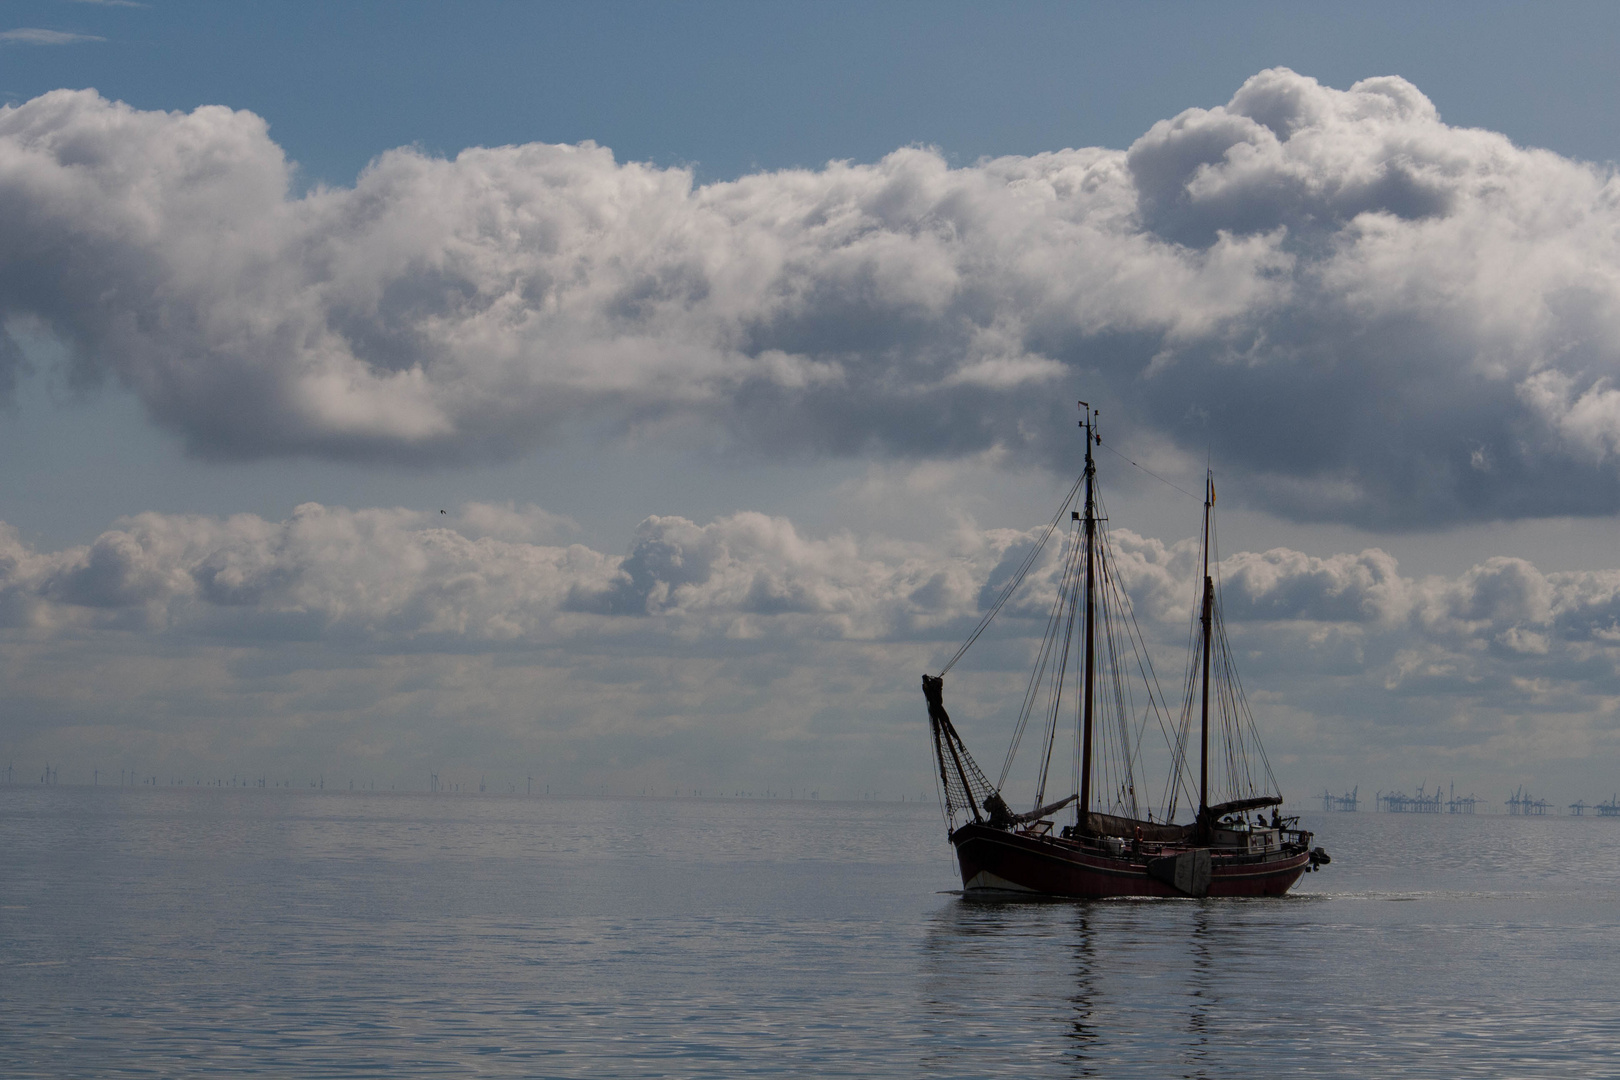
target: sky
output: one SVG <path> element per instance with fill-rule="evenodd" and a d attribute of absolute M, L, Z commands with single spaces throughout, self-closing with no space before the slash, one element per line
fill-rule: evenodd
<path fill-rule="evenodd" d="M 1557 800 L 1608 798 L 1620 742 L 1620 388 L 1620 74 L 1610 62 L 1620 16 L 1610 5 L 1360 5 L 1352 12 L 1273 4 L 194 4 L 43 0 L 0 7 L 0 677 L 0 760 L 30 778 L 51 761 L 67 783 L 116 774 L 425 786 L 428 777 L 575 792 L 932 796 L 919 673 L 939 670 L 1073 481 L 1080 453 L 1075 400 L 1102 409 L 1100 467 L 1124 580 L 1163 670 L 1176 671 L 1196 584 L 1197 492 L 1207 465 L 1218 482 L 1223 596 L 1246 687 L 1285 795 L 1453 784 L 1499 803 L 1520 783 Z M 951 674 L 946 700 L 981 760 L 1000 760 L 1042 620 L 1016 613 Z"/>

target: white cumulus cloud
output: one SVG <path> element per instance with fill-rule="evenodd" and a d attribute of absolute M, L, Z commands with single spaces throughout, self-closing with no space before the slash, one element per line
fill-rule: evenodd
<path fill-rule="evenodd" d="M 0 352 L 0 388 L 22 376 L 29 334 L 46 333 L 68 346 L 75 380 L 121 382 L 196 453 L 219 457 L 302 455 L 436 462 L 516 457 L 568 432 L 573 421 L 701 423 L 752 453 L 952 457 L 994 450 L 1010 465 L 1062 460 L 1075 396 L 1102 404 L 1113 432 L 1163 453 L 1213 451 L 1269 508 L 1289 515 L 1394 525 L 1619 510 L 1620 190 L 1611 171 L 1446 123 L 1417 88 L 1400 78 L 1372 78 L 1341 91 L 1277 68 L 1250 78 L 1228 103 L 1158 122 L 1129 149 L 1072 149 L 953 167 L 931 149 L 899 149 L 878 162 L 766 173 L 698 186 L 689 171 L 621 162 L 593 143 L 469 149 L 448 160 L 405 148 L 380 155 L 351 186 L 292 194 L 293 170 L 260 117 L 211 105 L 186 113 L 142 112 L 87 91 L 57 91 L 0 112 L 0 315 L 11 339 Z"/>
<path fill-rule="evenodd" d="M 572 524 L 531 506 L 468 504 L 446 514 L 304 505 L 284 520 L 148 513 L 121 519 L 89 545 L 40 551 L 0 524 L 0 664 L 12 701 L 4 735 L 14 752 L 104 754 L 109 746 L 197 761 L 256 755 L 419 760 L 424 753 L 508 755 L 538 746 L 611 775 L 626 761 L 680 760 L 701 771 L 732 752 L 768 764 L 791 747 L 841 770 L 883 768 L 904 776 L 922 737 L 916 674 L 943 664 L 1027 553 L 1038 531 L 959 527 L 925 544 L 850 533 L 807 536 L 788 519 L 744 511 L 701 524 L 681 517 L 648 517 L 620 553 L 568 542 Z M 1494 558 L 1452 577 L 1407 577 L 1383 550 L 1321 556 L 1280 549 L 1236 553 L 1220 563 L 1227 629 L 1270 749 L 1298 760 L 1296 778 L 1325 760 L 1470 761 L 1483 770 L 1533 760 L 1584 761 L 1620 743 L 1620 571 L 1545 573 L 1524 559 Z M 1054 542 L 1021 596 L 951 678 L 952 711 L 985 754 L 994 753 L 1046 619 L 1061 553 Z M 1113 552 L 1162 679 L 1181 669 L 1198 569 L 1198 548 L 1116 530 Z"/>

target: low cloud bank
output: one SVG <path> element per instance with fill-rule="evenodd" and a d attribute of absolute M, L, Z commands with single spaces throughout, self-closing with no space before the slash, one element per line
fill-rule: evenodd
<path fill-rule="evenodd" d="M 745 511 L 701 525 L 677 516 L 646 518 L 623 556 L 545 537 L 567 531 L 567 523 L 535 508 L 468 504 L 451 517 L 382 509 L 352 510 L 306 503 L 285 521 L 147 513 L 124 519 L 90 545 L 39 553 L 0 524 L 0 622 L 17 640 L 87 640 L 108 632 L 203 648 L 217 644 L 273 648 L 283 642 L 326 642 L 360 654 L 560 648 L 595 654 L 622 639 L 656 640 L 673 655 L 700 656 L 741 641 L 784 654 L 820 642 L 862 643 L 944 654 L 972 626 L 1037 534 L 961 526 L 935 546 L 852 534 L 805 538 L 788 519 Z M 1324 557 L 1278 549 L 1234 554 L 1219 564 L 1227 622 L 1267 665 L 1329 631 L 1391 656 L 1401 649 L 1439 650 L 1487 683 L 1512 673 L 1556 674 L 1608 687 L 1620 667 L 1620 571 L 1544 573 L 1522 558 L 1493 558 L 1454 577 L 1405 578 L 1393 557 L 1379 549 Z M 1118 529 L 1114 534 L 1116 568 L 1146 631 L 1168 648 L 1179 642 L 1194 597 L 1197 551 L 1191 540 L 1170 544 Z M 1061 558 L 1054 541 L 996 634 L 1014 644 L 1041 633 Z M 1365 673 L 1387 681 L 1399 674 L 1368 659 Z"/>
<path fill-rule="evenodd" d="M 310 769 L 401 770 L 515 768 L 579 790 L 628 790 L 843 782 L 926 791 L 917 673 L 943 664 L 1029 548 L 1037 532 L 958 526 L 927 545 L 853 534 L 807 537 L 787 519 L 743 512 L 702 524 L 678 517 L 648 517 L 621 554 L 566 542 L 572 525 L 537 508 L 470 504 L 447 515 L 305 504 L 284 521 L 147 513 L 121 520 L 89 546 L 37 551 L 0 525 L 0 673 L 9 689 L 0 748 L 22 759 L 177 763 L 203 772 L 267 762 Z M 1294 791 L 1342 781 L 1417 782 L 1427 775 L 1587 778 L 1620 744 L 1620 571 L 1544 573 L 1524 559 L 1494 558 L 1452 577 L 1407 577 L 1383 550 L 1323 556 L 1280 549 L 1232 554 L 1220 564 L 1227 623 L 1269 749 Z M 951 677 L 952 712 L 987 754 L 997 750 L 1051 602 L 1060 552 L 1048 550 L 1021 598 Z M 1165 679 L 1180 670 L 1197 570 L 1197 547 L 1115 531 L 1116 564 Z"/>
<path fill-rule="evenodd" d="M 1166 459 L 1210 449 L 1262 504 L 1285 515 L 1389 526 L 1620 510 L 1620 190 L 1611 171 L 1444 123 L 1418 89 L 1398 77 L 1368 79 L 1342 91 L 1280 68 L 1256 74 L 1224 105 L 1160 121 L 1127 150 L 1073 149 L 952 168 L 931 149 L 900 149 L 877 163 L 759 174 L 698 187 L 687 170 L 617 162 L 605 147 L 533 145 L 470 149 L 447 161 L 405 148 L 383 154 L 349 187 L 290 196 L 292 168 L 258 116 L 210 105 L 187 114 L 139 111 L 87 91 L 56 91 L 0 113 L 0 390 L 26 376 L 32 340 L 66 344 L 74 381 L 122 383 L 197 454 L 220 458 L 301 455 L 440 463 L 511 458 L 561 436 L 577 418 L 629 428 L 702 423 L 745 454 L 952 457 L 1000 447 L 1011 465 L 1066 460 L 1074 396 L 1103 404 L 1109 430 Z"/>

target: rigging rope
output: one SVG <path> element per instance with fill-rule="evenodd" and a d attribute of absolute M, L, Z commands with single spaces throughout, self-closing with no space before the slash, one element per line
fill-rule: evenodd
<path fill-rule="evenodd" d="M 939 677 L 943 678 L 983 633 L 1018 587 L 1034 563 L 1083 484 L 1084 474 L 1076 482 L 1043 533 L 1039 541 L 1026 557 L 1013 577 L 1007 584 L 991 609 L 985 614 L 969 637 L 940 671 Z"/>
<path fill-rule="evenodd" d="M 1070 605 L 1069 600 L 1077 585 L 1085 552 L 1080 541 L 1080 525 L 1076 523 L 1067 540 L 1061 562 L 1063 568 L 1037 656 L 1037 663 L 1032 671 L 1018 716 L 1018 721 L 996 787 L 998 791 L 1004 788 L 1022 739 L 1038 698 L 1057 639 L 1056 631 Z M 1049 731 L 1046 741 L 1050 742 L 1052 735 Z"/>
<path fill-rule="evenodd" d="M 1129 464 L 1186 496 L 1196 499 L 1201 498 L 1148 469 L 1115 450 L 1105 443 L 1099 441 L 1098 444 Z"/>

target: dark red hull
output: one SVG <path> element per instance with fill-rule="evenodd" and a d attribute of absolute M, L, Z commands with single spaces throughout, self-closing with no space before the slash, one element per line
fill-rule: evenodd
<path fill-rule="evenodd" d="M 1156 849 L 1149 853 L 1114 855 L 1087 845 L 1049 835 L 1041 836 L 1006 831 L 979 824 L 967 824 L 949 836 L 956 849 L 965 891 L 1010 891 L 1071 898 L 1146 897 L 1180 897 L 1189 895 L 1149 874 L 1147 861 L 1189 849 Z M 1280 850 L 1256 856 L 1211 849 L 1208 897 L 1275 896 L 1286 894 L 1310 864 L 1308 842 L 1286 844 Z"/>

